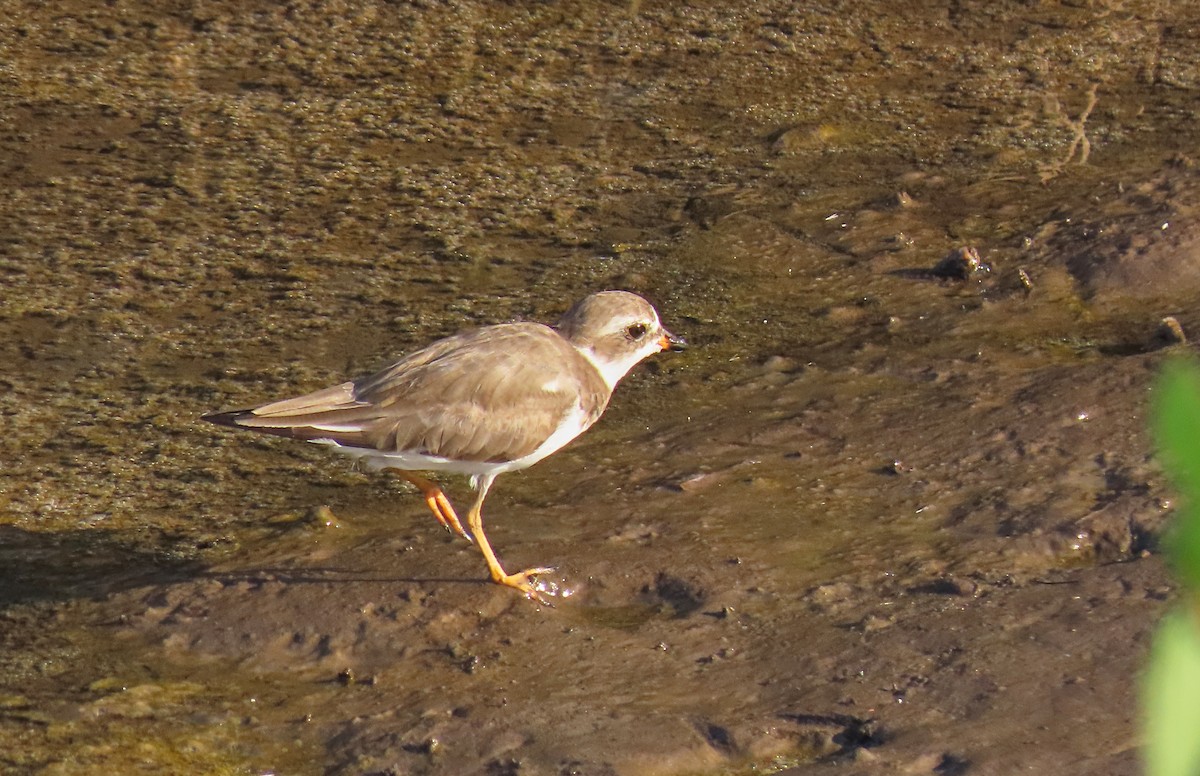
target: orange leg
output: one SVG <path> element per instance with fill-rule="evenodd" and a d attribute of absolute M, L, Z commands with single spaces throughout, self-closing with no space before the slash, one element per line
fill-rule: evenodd
<path fill-rule="evenodd" d="M 422 492 L 428 507 L 438 521 L 447 531 L 451 531 L 470 541 L 474 541 L 473 536 L 464 529 L 452 505 L 440 487 L 432 481 L 411 472 L 395 469 L 390 470 L 410 482 Z"/>
<path fill-rule="evenodd" d="M 482 476 L 479 481 L 477 497 L 468 514 L 468 523 L 487 564 L 492 581 L 499 584 L 515 588 L 521 592 L 528 598 L 546 606 L 554 606 L 529 579 L 538 575 L 552 573 L 555 569 L 547 567 L 530 568 L 514 574 L 509 574 L 504 571 L 489 543 L 483 530 L 481 509 L 484 499 L 493 479 L 491 476 Z"/>

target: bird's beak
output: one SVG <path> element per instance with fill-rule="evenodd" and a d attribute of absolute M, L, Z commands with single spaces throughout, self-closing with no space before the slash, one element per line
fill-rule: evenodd
<path fill-rule="evenodd" d="M 674 335 L 664 329 L 660 338 L 659 343 L 662 350 L 681 351 L 685 349 L 688 345 L 685 339 Z"/>

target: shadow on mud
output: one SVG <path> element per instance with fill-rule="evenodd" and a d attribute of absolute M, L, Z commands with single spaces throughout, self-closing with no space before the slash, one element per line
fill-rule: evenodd
<path fill-rule="evenodd" d="M 100 598 L 113 593 L 151 583 L 165 583 L 189 578 L 200 572 L 204 564 L 194 559 L 180 557 L 164 546 L 148 546 L 144 537 L 132 537 L 128 533 L 89 529 L 50 533 L 35 532 L 12 526 L 0 526 L 0 609 L 20 604 L 87 598 Z"/>
<path fill-rule="evenodd" d="M 489 582 L 483 578 L 412 575 L 390 575 L 385 572 L 373 573 L 343 566 L 295 567 L 268 565 L 219 570 L 204 559 L 183 556 L 166 536 L 156 545 L 129 533 L 87 529 L 70 532 L 43 533 L 10 526 L 0 526 L 0 610 L 16 605 L 87 598 L 96 599 L 137 587 L 170 585 L 200 579 L 213 579 L 225 585 L 242 584 L 253 586 L 269 581 L 295 584 L 361 583 L 462 585 L 483 586 Z"/>

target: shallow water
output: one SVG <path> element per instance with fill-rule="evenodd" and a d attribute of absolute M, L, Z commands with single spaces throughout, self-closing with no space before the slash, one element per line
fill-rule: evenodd
<path fill-rule="evenodd" d="M 864 771 L 1135 773 L 1130 698 L 1144 637 L 1171 590 L 1153 547 L 1171 502 L 1143 435 L 1145 395 L 1167 347 L 1155 332 L 1165 314 L 1194 330 L 1196 177 L 1190 95 L 1198 74 L 1185 6 L 818 6 L 408 6 L 333 3 L 308 6 L 64 6 L 22 9 L 0 33 L 9 56 L 0 161 L 9 185 L 0 263 L 5 474 L 0 476 L 0 762 L 17 772 L 176 771 L 203 773 L 725 773 L 854 762 Z M 621 385 L 602 423 L 549 461 L 500 480 L 488 502 L 489 535 L 508 566 L 555 564 L 568 598 L 548 612 L 484 583 L 477 551 L 442 534 L 406 486 L 355 471 L 312 446 L 224 433 L 198 423 L 200 413 L 298 393 L 374 369 L 410 349 L 467 326 L 524 318 L 551 320 L 584 292 L 612 286 L 643 292 L 693 348 L 643 365 Z M 957 281 L 930 272 L 948 252 L 972 245 L 991 269 Z"/>

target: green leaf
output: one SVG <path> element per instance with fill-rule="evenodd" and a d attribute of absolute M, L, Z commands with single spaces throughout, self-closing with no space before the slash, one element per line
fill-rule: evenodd
<path fill-rule="evenodd" d="M 1167 537 L 1167 550 L 1182 581 L 1192 590 L 1200 592 L 1200 368 L 1193 361 L 1180 359 L 1168 363 L 1160 376 L 1155 394 L 1154 429 L 1161 459 L 1182 497 L 1182 502 L 1175 516 L 1174 524 Z"/>
<path fill-rule="evenodd" d="M 1146 711 L 1144 754 L 1148 773 L 1152 776 L 1197 776 L 1200 772 L 1200 629 L 1190 611 L 1180 608 L 1168 614 L 1159 627 L 1152 646 L 1150 663 L 1143 680 L 1143 707 Z"/>

